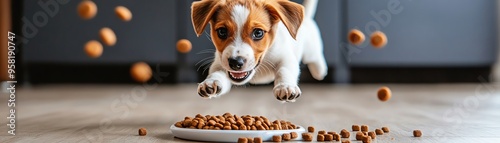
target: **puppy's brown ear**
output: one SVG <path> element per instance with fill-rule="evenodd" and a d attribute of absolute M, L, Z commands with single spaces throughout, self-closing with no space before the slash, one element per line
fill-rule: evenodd
<path fill-rule="evenodd" d="M 196 33 L 198 37 L 203 33 L 203 31 L 214 14 L 218 8 L 218 1 L 216 0 L 203 0 L 201 1 L 193 2 L 191 9 L 191 13 L 193 26 Z"/>
<path fill-rule="evenodd" d="M 302 5 L 286 0 L 278 0 L 276 1 L 271 1 L 266 4 L 266 8 L 270 14 L 274 24 L 278 22 L 281 20 L 287 28 L 292 37 L 295 39 L 299 28 L 303 20 L 304 16 L 304 8 Z"/>

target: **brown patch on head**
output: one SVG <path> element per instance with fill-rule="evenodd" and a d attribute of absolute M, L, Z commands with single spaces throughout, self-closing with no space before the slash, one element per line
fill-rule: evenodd
<path fill-rule="evenodd" d="M 271 1 L 266 4 L 265 6 L 268 11 L 275 22 L 281 20 L 283 23 L 287 28 L 292 37 L 295 39 L 299 28 L 303 20 L 304 16 L 304 8 L 302 5 L 286 0 L 274 0 L 276 1 Z"/>
<path fill-rule="evenodd" d="M 272 27 L 277 23 L 272 23 L 271 17 L 265 7 L 263 7 L 264 3 L 262 3 L 251 7 L 250 13 L 244 26 L 242 32 L 242 37 L 243 41 L 251 46 L 254 52 L 254 57 L 256 61 L 254 62 L 259 62 L 260 59 L 271 45 L 275 37 L 276 27 Z M 260 29 L 264 31 L 264 35 L 262 39 L 258 40 L 253 40 L 253 34 L 255 29 Z"/>

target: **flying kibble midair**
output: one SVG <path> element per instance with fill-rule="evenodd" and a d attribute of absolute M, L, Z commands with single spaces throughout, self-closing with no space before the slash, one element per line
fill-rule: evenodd
<path fill-rule="evenodd" d="M 376 31 L 369 37 L 371 37 L 370 39 L 370 43 L 376 48 L 381 48 L 385 46 L 386 46 L 386 45 L 388 41 L 386 36 L 383 32 L 377 31 Z"/>
<path fill-rule="evenodd" d="M 138 62 L 134 64 L 133 64 L 130 70 L 131 77 L 136 81 L 141 83 L 145 83 L 145 82 L 149 81 L 149 80 L 152 76 L 152 71 L 150 67 L 147 63 L 142 62 Z"/>
<path fill-rule="evenodd" d="M 384 102 L 389 100 L 390 99 L 392 95 L 391 90 L 387 87 L 383 86 L 385 87 L 382 87 L 378 90 L 377 95 L 379 99 L 379 100 Z"/>
<path fill-rule="evenodd" d="M 123 6 L 118 6 L 115 8 L 115 12 L 118 17 L 123 21 L 130 21 L 132 18 L 132 14 L 129 9 Z"/>
<path fill-rule="evenodd" d="M 91 19 L 96 16 L 97 11 L 97 7 L 95 3 L 91 1 L 87 0 L 85 0 L 81 2 L 80 3 L 78 6 L 77 11 L 79 15 L 82 19 L 87 20 Z"/>
<path fill-rule="evenodd" d="M 97 58 L 101 56 L 103 52 L 103 48 L 102 44 L 95 40 L 90 40 L 92 41 L 87 42 L 84 47 L 84 50 L 87 55 L 88 56 L 92 58 Z"/>
<path fill-rule="evenodd" d="M 192 45 L 190 41 L 186 39 L 182 39 L 178 41 L 177 44 L 177 50 L 181 53 L 187 53 L 191 51 L 192 47 Z"/>
<path fill-rule="evenodd" d="M 99 35 L 103 43 L 108 46 L 114 46 L 116 43 L 117 39 L 115 34 L 112 29 L 108 28 L 109 27 L 105 27 L 100 30 Z"/>
<path fill-rule="evenodd" d="M 353 29 L 349 32 L 348 37 L 349 42 L 350 42 L 355 45 L 359 45 L 363 43 L 365 40 L 365 36 L 361 31 L 356 29 Z"/>

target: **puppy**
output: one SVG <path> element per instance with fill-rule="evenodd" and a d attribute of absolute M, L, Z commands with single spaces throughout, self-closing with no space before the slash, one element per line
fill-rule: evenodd
<path fill-rule="evenodd" d="M 210 68 L 208 77 L 198 86 L 198 93 L 201 97 L 208 98 L 218 97 L 230 91 L 232 85 L 242 85 L 247 83 L 258 84 L 266 84 L 274 81 L 274 94 L 276 99 L 285 102 L 293 102 L 302 94 L 298 84 L 298 79 L 300 72 L 300 61 L 307 65 L 313 77 L 318 80 L 322 80 L 327 75 L 327 67 L 323 53 L 323 45 L 319 29 L 313 19 L 317 5 L 317 0 L 305 0 L 304 6 L 287 0 L 202 0 L 192 3 L 192 24 L 198 37 L 202 34 L 206 26 L 210 23 L 210 32 L 213 43 L 216 47 L 215 58 Z"/>

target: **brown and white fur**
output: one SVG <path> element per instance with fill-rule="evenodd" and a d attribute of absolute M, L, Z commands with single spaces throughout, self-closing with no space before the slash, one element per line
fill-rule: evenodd
<path fill-rule="evenodd" d="M 327 75 L 327 68 L 323 53 L 323 45 L 319 29 L 313 19 L 317 5 L 317 0 L 305 0 L 304 6 L 287 0 L 202 0 L 192 3 L 192 21 L 196 33 L 199 37 L 209 22 L 211 37 L 216 49 L 215 58 L 210 68 L 208 77 L 198 86 L 198 94 L 205 98 L 211 98 L 218 97 L 230 91 L 232 85 L 242 85 L 247 83 L 258 84 L 266 84 L 274 81 L 274 94 L 277 100 L 288 102 L 294 102 L 302 93 L 298 86 L 299 68 L 300 61 L 307 65 L 313 77 L 318 80 L 322 80 Z"/>

